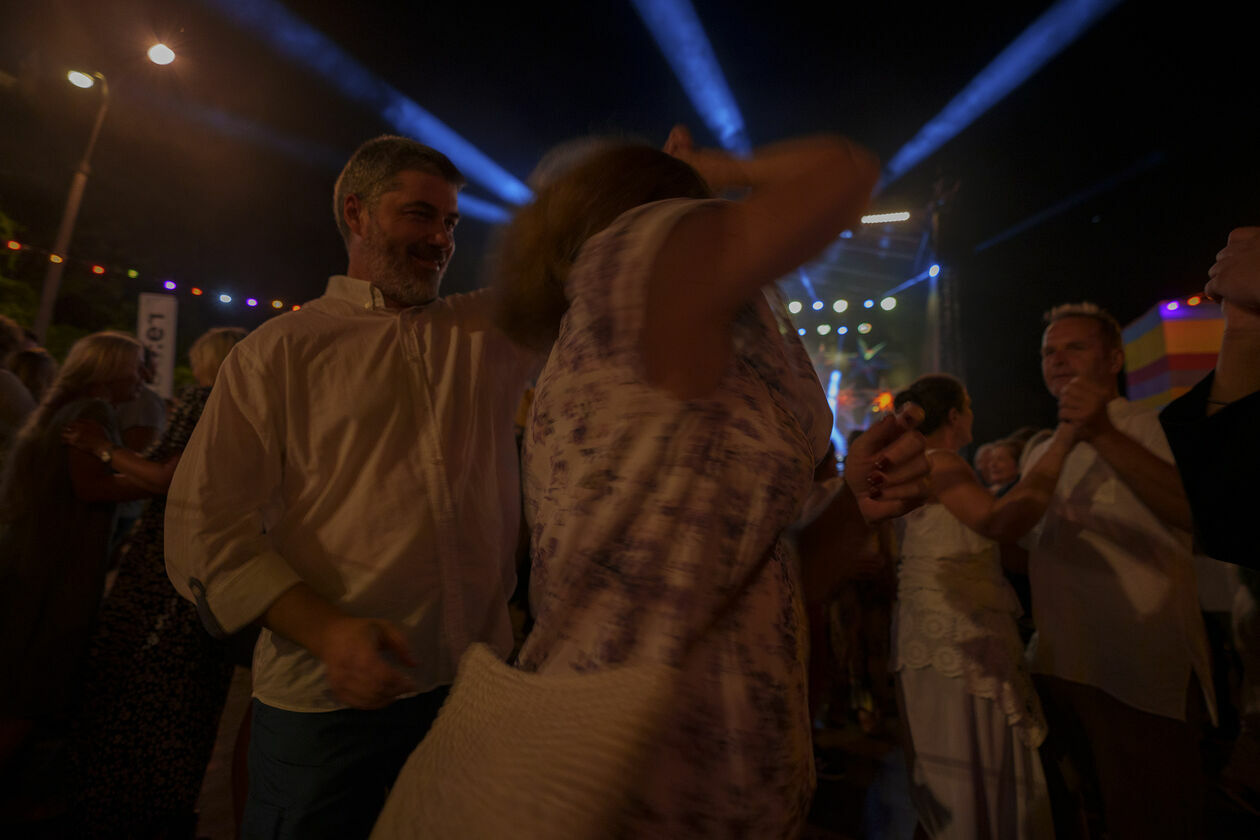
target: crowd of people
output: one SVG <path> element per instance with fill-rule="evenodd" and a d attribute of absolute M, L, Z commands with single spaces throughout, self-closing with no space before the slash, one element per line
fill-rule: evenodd
<path fill-rule="evenodd" d="M 614 139 L 561 146 L 534 173 L 535 198 L 501 232 L 489 289 L 438 297 L 454 249 L 463 176 L 442 153 L 402 137 L 377 137 L 355 151 L 334 186 L 333 211 L 349 260 L 320 297 L 253 330 L 212 329 L 189 352 L 195 384 L 166 405 L 143 384 L 153 376 L 140 341 L 112 331 L 80 338 L 60 366 L 5 320 L 0 506 L 0 824 L 43 836 L 187 838 L 237 650 L 252 649 L 247 795 L 240 830 L 243 838 L 425 837 L 424 776 L 408 758 L 459 699 L 466 652 L 485 649 L 535 680 L 563 681 L 634 666 L 668 666 L 669 710 L 651 730 L 640 772 L 623 779 L 600 834 L 631 837 L 796 837 L 804 830 L 815 789 L 810 643 L 848 585 L 896 570 L 896 604 L 881 616 L 890 645 L 870 688 L 891 673 L 921 835 L 940 838 L 1201 837 L 1205 783 L 1198 747 L 1217 707 L 1207 638 L 1197 602 L 1193 552 L 1257 566 L 1237 517 L 1255 505 L 1250 481 L 1219 474 L 1257 460 L 1252 431 L 1260 388 L 1260 228 L 1235 231 L 1212 271 L 1208 291 L 1223 300 L 1228 330 L 1215 374 L 1158 418 L 1119 396 L 1124 349 L 1115 319 L 1091 303 L 1051 308 L 1041 339 L 1042 375 L 1058 406 L 1057 427 L 991 443 L 966 462 L 974 415 L 965 384 L 940 372 L 917 379 L 835 465 L 830 406 L 774 283 L 858 221 L 880 176 L 876 160 L 842 137 L 812 137 L 767 147 L 745 160 L 696 146 L 680 126 L 661 149 Z M 524 535 L 531 626 L 519 645 L 510 609 Z M 1029 625 L 1005 571 L 1028 576 Z M 491 787 L 478 793 L 488 808 L 521 800 Z M 519 437 L 514 422 L 529 385 L 533 396 Z M 548 836 L 571 836 L 556 815 Z"/>

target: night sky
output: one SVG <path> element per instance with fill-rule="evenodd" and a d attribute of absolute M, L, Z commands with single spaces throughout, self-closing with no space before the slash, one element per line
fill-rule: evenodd
<path fill-rule="evenodd" d="M 1050 424 L 1054 409 L 1040 382 L 1037 360 L 1041 313 L 1055 302 L 1092 298 L 1128 323 L 1161 299 L 1197 292 L 1230 227 L 1260 223 L 1255 53 L 1237 3 L 1161 4 L 1128 0 L 943 148 L 894 183 L 878 201 L 878 210 L 922 210 L 939 178 L 960 183 L 943 212 L 937 248 L 958 293 L 963 368 L 977 408 L 976 438 L 989 440 L 1025 423 Z M 72 171 L 86 140 L 97 99 L 63 80 L 71 67 L 104 71 L 114 98 L 96 154 L 71 255 L 141 271 L 140 282 L 110 274 L 102 280 L 155 291 L 157 278 L 265 299 L 304 300 L 320 294 L 325 277 L 344 269 L 344 252 L 332 221 L 331 188 L 339 165 L 360 141 L 393 129 L 374 111 L 353 101 L 205 3 L 188 0 L 4 0 L 0 42 L 0 211 L 17 222 L 22 240 L 50 249 Z M 688 123 L 702 143 L 714 141 L 628 0 L 524 3 L 331 2 L 288 0 L 292 10 L 522 180 L 550 145 L 590 132 L 629 132 L 660 142 L 675 122 Z M 755 145 L 815 130 L 844 132 L 887 160 L 1051 3 L 812 3 L 693 0 Z M 443 290 L 460 292 L 480 285 L 492 227 L 468 218 Z M 263 314 L 180 295 L 182 342 L 211 324 L 257 324 Z M 976 246 L 1063 201 L 1066 209 L 979 253 Z M 887 320 L 887 337 L 913 330 L 914 292 Z M 154 39 L 168 42 L 179 56 L 169 68 L 154 67 L 142 55 Z M 815 279 L 824 301 L 854 293 L 841 275 Z M 23 254 L 9 276 L 42 276 L 43 267 Z M 474 183 L 469 194 L 494 199 Z"/>

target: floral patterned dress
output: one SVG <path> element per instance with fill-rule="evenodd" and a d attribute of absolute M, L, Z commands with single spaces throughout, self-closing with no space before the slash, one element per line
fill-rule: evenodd
<path fill-rule="evenodd" d="M 102 605 L 89 650 L 85 696 L 89 699 L 73 731 L 70 753 L 79 790 L 76 798 L 77 838 L 129 838 L 157 835 L 191 817 L 210 756 L 233 669 L 225 644 L 208 636 L 193 605 L 178 594 L 166 575 L 163 546 L 165 495 L 150 500 L 124 543 L 116 581 Z M 163 461 L 183 451 L 212 389 L 193 387 L 180 393 L 178 406 L 165 433 L 143 454 L 152 461 Z"/>
<path fill-rule="evenodd" d="M 799 512 L 828 439 L 832 420 L 821 386 L 791 323 L 759 295 L 735 319 L 733 359 L 714 393 L 702 399 L 680 400 L 646 383 L 637 341 L 644 320 L 647 274 L 672 224 L 703 202 L 670 199 L 630 210 L 583 247 L 568 280 L 569 309 L 539 383 L 524 443 L 525 495 L 533 555 L 531 601 L 537 621 L 518 658 L 521 668 L 541 672 L 587 672 L 610 666 L 651 662 L 679 664 L 683 647 L 773 545 L 773 558 L 729 615 L 688 657 L 675 710 L 643 780 L 635 780 L 635 808 L 628 834 L 646 837 L 787 837 L 800 833 L 815 784 L 805 686 L 807 635 L 798 570 L 778 538 Z"/>

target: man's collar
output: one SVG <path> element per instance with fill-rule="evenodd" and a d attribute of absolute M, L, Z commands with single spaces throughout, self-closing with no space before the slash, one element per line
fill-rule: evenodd
<path fill-rule="evenodd" d="M 325 292 L 325 296 L 347 301 L 359 308 L 371 310 L 383 310 L 387 309 L 383 296 L 377 288 L 368 282 L 350 277 L 346 275 L 335 275 L 330 277 Z"/>

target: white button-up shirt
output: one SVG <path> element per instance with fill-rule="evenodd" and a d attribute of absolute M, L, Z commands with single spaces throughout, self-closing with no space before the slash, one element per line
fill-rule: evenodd
<path fill-rule="evenodd" d="M 260 617 L 275 599 L 300 580 L 348 614 L 392 620 L 402 626 L 421 664 L 406 670 L 422 692 L 451 682 L 461 652 L 471 641 L 485 641 L 506 657 L 513 643 L 506 603 L 516 582 L 513 561 L 519 526 L 519 478 L 513 419 L 521 394 L 540 361 L 492 327 L 489 296 L 483 292 L 441 298 L 423 307 L 391 312 L 371 284 L 340 275 L 330 279 L 325 296 L 264 324 L 234 347 L 222 367 L 206 407 L 179 464 L 168 497 L 165 544 L 168 572 L 180 593 L 197 602 L 206 623 L 231 633 Z M 327 684 L 324 665 L 305 648 L 264 629 L 254 653 L 254 695 L 268 705 L 296 712 L 340 709 Z"/>
<path fill-rule="evenodd" d="M 1099 688 L 1133 708 L 1185 721 L 1187 690 L 1192 669 L 1198 676 L 1210 709 L 1214 711 L 1208 643 L 1197 599 L 1190 535 L 1163 525 L 1089 443 L 1081 442 L 1068 455 L 1047 513 L 1027 539 L 1034 622 L 1039 633 L 1031 670 Z M 1165 462 L 1174 462 L 1156 414 L 1117 397 L 1106 408 L 1113 425 Z M 1048 446 L 1048 441 L 1030 453 L 1029 464 L 1035 463 Z"/>

